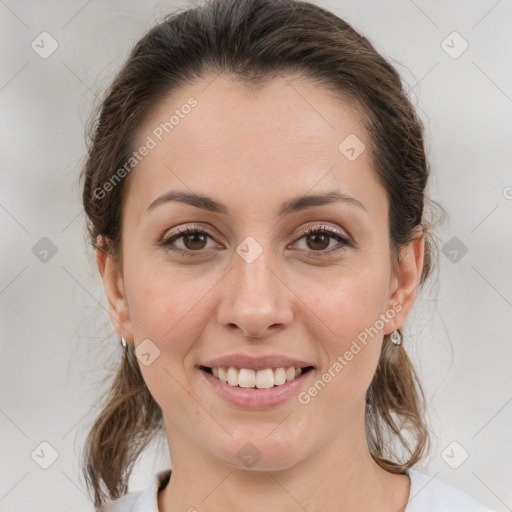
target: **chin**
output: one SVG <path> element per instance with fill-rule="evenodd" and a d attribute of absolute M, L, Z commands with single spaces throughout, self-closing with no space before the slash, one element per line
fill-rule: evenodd
<path fill-rule="evenodd" d="M 216 449 L 212 451 L 215 456 L 228 466 L 238 469 L 246 469 L 252 471 L 275 471 L 287 469 L 295 465 L 305 456 L 304 451 L 304 438 L 294 441 L 290 436 L 286 436 L 287 433 L 284 429 L 280 436 L 267 433 L 270 431 L 266 429 L 265 433 L 259 433 L 259 435 L 238 435 L 236 439 L 232 439 L 222 450 L 217 443 Z M 300 446 L 301 452 L 297 451 Z"/>

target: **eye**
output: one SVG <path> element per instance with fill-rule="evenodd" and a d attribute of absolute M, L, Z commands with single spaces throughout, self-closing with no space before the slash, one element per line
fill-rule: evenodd
<path fill-rule="evenodd" d="M 300 232 L 301 236 L 297 239 L 296 243 L 304 239 L 306 246 L 306 251 L 308 248 L 313 250 L 312 252 L 320 253 L 319 256 L 326 253 L 330 254 L 331 253 L 343 249 L 347 246 L 352 246 L 351 242 L 348 239 L 342 232 L 335 231 L 334 229 L 327 226 L 309 226 Z M 330 243 L 334 239 L 339 243 L 334 245 L 334 247 L 329 248 Z"/>
<path fill-rule="evenodd" d="M 192 253 L 200 252 L 204 249 L 206 249 L 205 244 L 207 243 L 207 239 L 212 237 L 207 231 L 193 227 L 187 227 L 183 228 L 178 228 L 178 233 L 171 236 L 164 237 L 160 243 L 160 245 L 164 246 L 169 250 L 178 254 L 186 256 L 195 256 Z M 177 247 L 173 244 L 177 241 L 183 242 L 184 248 Z"/>
<path fill-rule="evenodd" d="M 352 246 L 352 244 L 344 234 L 333 229 L 327 226 L 309 226 L 301 231 L 300 236 L 294 243 L 296 244 L 304 238 L 306 243 L 306 249 L 312 249 L 311 252 L 320 254 L 312 254 L 312 256 L 319 256 L 337 251 L 343 249 L 347 246 Z M 213 240 L 213 236 L 206 230 L 188 226 L 186 227 L 177 229 L 178 233 L 163 238 L 159 245 L 164 246 L 169 250 L 177 254 L 185 256 L 196 256 L 208 248 L 206 245 L 209 237 Z M 330 243 L 333 239 L 339 242 L 329 249 Z M 174 244 L 178 241 L 182 243 L 184 247 L 178 247 Z"/>

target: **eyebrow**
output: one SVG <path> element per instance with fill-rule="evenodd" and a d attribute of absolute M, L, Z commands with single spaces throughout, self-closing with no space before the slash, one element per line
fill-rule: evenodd
<path fill-rule="evenodd" d="M 304 195 L 285 201 L 282 205 L 279 212 L 280 217 L 306 209 L 313 207 L 329 204 L 336 202 L 340 202 L 354 205 L 367 212 L 363 204 L 355 198 L 347 194 L 336 191 L 327 192 L 327 193 L 312 195 Z M 189 205 L 215 213 L 229 215 L 229 210 L 227 206 L 216 200 L 203 194 L 187 192 L 170 191 L 159 197 L 152 202 L 146 210 L 146 214 L 158 206 L 173 201 L 181 202 Z"/>

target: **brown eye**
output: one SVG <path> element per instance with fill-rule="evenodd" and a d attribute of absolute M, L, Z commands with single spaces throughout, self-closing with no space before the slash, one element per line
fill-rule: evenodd
<path fill-rule="evenodd" d="M 305 250 L 308 250 L 313 253 L 320 253 L 319 256 L 340 250 L 352 245 L 348 239 L 340 233 L 326 226 L 316 227 L 311 226 L 302 231 L 301 236 L 296 242 L 297 243 L 304 239 L 306 247 Z M 332 239 L 338 242 L 334 247 L 328 248 Z"/>
<path fill-rule="evenodd" d="M 329 245 L 329 239 L 332 238 L 328 235 L 323 233 L 314 233 L 316 234 L 307 235 L 306 238 L 309 247 L 315 250 L 325 250 Z"/>
<path fill-rule="evenodd" d="M 206 238 L 209 236 L 200 232 L 196 232 L 192 234 L 182 235 L 183 243 L 187 249 L 194 250 L 199 250 L 204 248 L 204 244 L 206 244 Z"/>
<path fill-rule="evenodd" d="M 207 247 L 208 238 L 214 239 L 211 235 L 205 231 L 197 228 L 186 227 L 179 229 L 177 234 L 166 237 L 159 244 L 164 246 L 169 250 L 185 256 L 194 256 L 194 253 L 202 253 Z M 183 247 L 176 246 L 176 242 L 180 242 Z"/>

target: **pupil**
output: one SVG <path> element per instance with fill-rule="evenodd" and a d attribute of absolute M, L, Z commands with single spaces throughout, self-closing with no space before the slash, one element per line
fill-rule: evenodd
<path fill-rule="evenodd" d="M 309 240 L 314 239 L 320 238 L 323 239 L 324 245 L 324 247 L 320 247 L 320 249 L 326 249 L 324 248 L 328 246 L 328 241 L 325 245 L 326 239 L 328 236 L 324 234 L 313 234 L 308 237 Z M 312 242 L 315 243 L 317 242 Z M 320 243 L 322 243 L 321 241 Z"/>
<path fill-rule="evenodd" d="M 202 240 L 203 244 L 205 242 L 204 237 L 205 239 L 205 235 L 200 233 L 195 233 L 186 235 L 185 236 L 184 242 L 187 247 L 188 247 L 187 243 L 192 239 L 192 243 L 197 243 L 197 240 L 194 240 L 195 237 L 199 237 L 204 239 Z M 203 247 L 190 247 L 194 249 L 200 249 Z"/>

